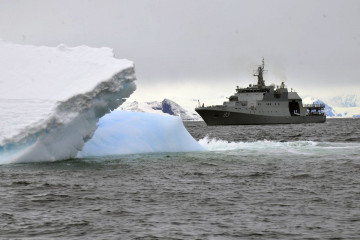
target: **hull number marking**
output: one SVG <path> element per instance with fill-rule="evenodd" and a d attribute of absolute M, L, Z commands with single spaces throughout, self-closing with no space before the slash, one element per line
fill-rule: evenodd
<path fill-rule="evenodd" d="M 230 116 L 230 112 L 225 112 L 223 115 L 224 118 L 226 118 Z"/>

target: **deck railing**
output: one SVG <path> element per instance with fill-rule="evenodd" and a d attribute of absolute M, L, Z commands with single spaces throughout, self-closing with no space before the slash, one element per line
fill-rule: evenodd
<path fill-rule="evenodd" d="M 304 104 L 303 107 L 308 108 L 325 108 L 325 104 Z"/>
<path fill-rule="evenodd" d="M 223 105 L 211 105 L 207 106 L 196 106 L 196 108 L 225 108 L 225 106 Z"/>

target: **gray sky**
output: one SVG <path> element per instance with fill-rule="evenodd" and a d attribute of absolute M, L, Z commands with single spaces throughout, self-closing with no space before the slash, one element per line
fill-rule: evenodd
<path fill-rule="evenodd" d="M 88 0 L 34 1 L 0 0 L 0 39 L 18 43 L 55 46 L 62 43 L 72 46 L 83 44 L 96 47 L 105 46 L 114 48 L 117 57 L 133 60 L 136 65 L 138 91 L 130 99 L 135 100 L 160 100 L 165 97 L 175 100 L 184 105 L 191 106 L 193 99 L 200 99 L 206 103 L 221 103 L 224 97 L 233 93 L 236 85 L 245 86 L 256 81 L 251 75 L 256 64 L 260 64 L 261 58 L 265 57 L 266 68 L 270 71 L 265 75 L 266 82 L 279 84 L 283 79 L 290 88 L 294 88 L 302 95 L 318 96 L 323 98 L 348 93 L 360 95 L 360 1 L 341 0 L 337 1 L 323 0 L 279 1 L 267 0 L 235 1 L 225 0 L 218 1 L 212 0 L 132 0 L 120 1 Z"/>

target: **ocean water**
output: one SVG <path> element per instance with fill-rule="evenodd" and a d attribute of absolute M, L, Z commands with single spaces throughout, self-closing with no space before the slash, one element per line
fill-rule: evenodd
<path fill-rule="evenodd" d="M 360 239 L 360 119 L 331 119 L 323 124 L 248 126 L 228 126 L 208 127 L 202 122 L 186 122 L 185 126 L 194 138 L 200 142 L 209 152 L 143 154 L 69 160 L 56 162 L 0 165 L 0 239 L 195 239 Z"/>

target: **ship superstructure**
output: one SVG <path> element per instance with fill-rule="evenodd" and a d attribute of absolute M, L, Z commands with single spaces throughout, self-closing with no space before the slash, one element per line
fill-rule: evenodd
<path fill-rule="evenodd" d="M 264 58 L 261 65 L 256 70 L 254 74 L 258 80 L 256 85 L 251 84 L 245 88 L 236 87 L 236 93 L 229 97 L 229 100 L 220 105 L 204 107 L 199 106 L 195 109 L 208 125 L 234 125 L 257 124 L 280 124 L 303 123 L 321 123 L 326 121 L 326 117 L 323 112 L 325 104 L 317 104 L 303 105 L 300 96 L 294 91 L 288 91 L 283 81 L 279 86 L 275 87 L 275 85 L 266 86 L 264 78 Z"/>

